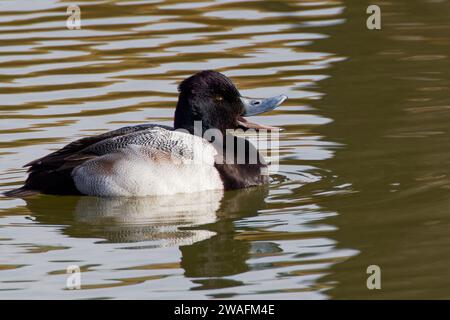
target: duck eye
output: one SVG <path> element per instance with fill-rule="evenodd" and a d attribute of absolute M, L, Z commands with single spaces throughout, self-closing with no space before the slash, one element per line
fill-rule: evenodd
<path fill-rule="evenodd" d="M 223 97 L 219 95 L 218 94 L 215 98 L 216 101 L 223 101 Z"/>

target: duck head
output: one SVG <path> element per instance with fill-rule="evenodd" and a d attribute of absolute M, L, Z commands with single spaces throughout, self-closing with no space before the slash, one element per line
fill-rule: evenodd
<path fill-rule="evenodd" d="M 203 132 L 209 129 L 219 129 L 224 135 L 227 129 L 254 129 L 279 130 L 279 128 L 253 123 L 247 120 L 245 116 L 251 116 L 270 111 L 274 109 L 287 99 L 287 96 L 281 95 L 269 98 L 253 98 L 243 97 L 230 79 L 217 71 L 207 70 L 195 74 L 181 82 L 179 86 L 179 98 L 175 113 L 175 118 L 174 125 L 175 129 L 185 129 L 194 134 L 194 122 L 201 121 Z"/>

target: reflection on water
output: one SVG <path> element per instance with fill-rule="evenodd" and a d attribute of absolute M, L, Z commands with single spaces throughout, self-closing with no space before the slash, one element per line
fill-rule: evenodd
<path fill-rule="evenodd" d="M 156 246 L 165 246 L 190 244 L 210 237 L 213 233 L 202 230 L 185 230 L 180 228 L 216 222 L 216 212 L 219 208 L 223 194 L 222 190 L 207 192 L 157 197 L 130 198 L 66 197 L 62 205 L 60 197 L 51 197 L 45 196 L 27 199 L 27 208 L 38 221 L 44 223 L 48 221 L 54 223 L 61 219 L 63 209 L 65 216 L 77 224 L 76 230 L 83 228 L 83 237 L 88 231 L 93 231 L 91 237 L 103 237 L 110 242 L 123 242 L 154 241 Z M 77 230 L 73 233 L 68 228 L 66 232 L 72 236 L 77 236 Z M 71 202 L 66 201 L 70 198 Z"/>
<path fill-rule="evenodd" d="M 223 72 L 234 80 L 245 96 L 270 96 L 283 92 L 291 98 L 281 107 L 255 121 L 285 127 L 280 136 L 280 167 L 268 188 L 221 193 L 214 192 L 185 196 L 137 199 L 111 199 L 41 196 L 25 200 L 0 197 L 0 296 L 6 298 L 241 298 L 449 298 L 449 216 L 448 139 L 450 75 L 448 67 L 449 1 L 406 0 L 378 2 L 382 10 L 382 31 L 370 31 L 365 28 L 367 1 L 205 1 L 201 2 L 151 1 L 77 2 L 82 12 L 82 30 L 65 29 L 67 1 L 44 0 L 31 4 L 16 0 L 0 2 L 0 192 L 21 184 L 26 175 L 22 165 L 76 138 L 134 123 L 152 122 L 170 125 L 177 96 L 177 82 L 198 70 L 210 68 Z M 73 263 L 82 268 L 82 291 L 65 290 L 66 268 Z M 366 268 L 375 263 L 382 269 L 382 291 L 366 290 Z"/>
<path fill-rule="evenodd" d="M 323 212 L 314 205 L 305 205 L 289 210 L 270 210 L 265 200 L 279 203 L 275 197 L 270 197 L 268 188 L 263 187 L 225 193 L 215 191 L 187 195 L 126 199 L 79 197 L 40 196 L 27 199 L 26 204 L 15 209 L 22 214 L 2 218 L 8 227 L 1 240 L 5 246 L 5 261 L 15 261 L 14 265 L 6 263 L 1 266 L 6 279 L 2 285 L 10 297 L 21 297 L 23 289 L 28 294 L 40 288 L 49 288 L 40 297 L 53 297 L 58 290 L 58 297 L 87 298 L 111 297 L 122 298 L 126 297 L 143 298 L 148 297 L 148 291 L 137 288 L 122 288 L 135 285 L 149 286 L 159 298 L 182 298 L 186 295 L 179 289 L 187 286 L 198 294 L 189 297 L 203 297 L 231 298 L 238 295 L 251 297 L 255 294 L 282 294 L 313 298 L 323 297 L 320 292 L 331 284 L 318 286 L 317 281 L 329 266 L 353 254 L 351 250 L 336 250 L 334 242 L 324 236 L 334 227 L 323 225 L 308 227 L 304 224 L 334 214 Z M 71 264 L 77 264 L 83 269 L 82 291 L 59 291 L 64 289 L 65 268 Z M 265 212 L 271 218 L 266 221 L 259 216 L 259 212 Z M 300 281 L 293 285 L 289 279 L 294 275 Z M 112 297 L 110 289 L 116 287 L 122 287 Z M 271 278 L 274 271 L 279 275 L 268 283 L 264 279 Z M 291 227 L 282 226 L 283 219 L 289 220 Z M 30 279 L 24 282 L 23 277 Z M 253 290 L 248 292 L 249 285 Z"/>

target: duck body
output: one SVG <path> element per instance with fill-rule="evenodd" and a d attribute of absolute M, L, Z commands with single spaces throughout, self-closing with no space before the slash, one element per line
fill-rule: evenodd
<path fill-rule="evenodd" d="M 29 175 L 23 187 L 6 192 L 5 196 L 24 197 L 38 193 L 62 195 L 84 195 L 108 197 L 127 197 L 177 194 L 222 189 L 226 190 L 244 188 L 267 183 L 266 164 L 253 145 L 243 138 L 245 153 L 256 152 L 257 160 L 251 163 L 245 154 L 242 160 L 240 154 L 234 152 L 238 144 L 234 143 L 230 154 L 226 144 L 214 144 L 202 137 L 206 130 L 213 128 L 227 136 L 226 129 L 240 126 L 236 119 L 244 112 L 238 102 L 224 106 L 215 100 L 219 92 L 223 101 L 227 94 L 226 89 L 230 90 L 232 95 L 240 96 L 228 78 L 214 71 L 203 71 L 183 81 L 180 87 L 180 95 L 175 116 L 175 127 L 152 124 L 129 126 L 101 134 L 79 139 L 50 154 L 26 164 Z M 237 110 L 231 112 L 231 117 L 222 117 L 217 113 L 221 107 L 228 107 L 223 112 L 234 107 Z M 203 121 L 199 135 L 194 133 L 192 121 Z M 193 103 L 192 99 L 201 99 L 202 102 Z M 241 138 L 233 136 L 234 142 L 238 142 Z M 194 89 L 204 89 L 200 95 Z M 203 91 L 212 87 L 213 93 Z M 211 76 L 217 83 L 211 83 Z"/>

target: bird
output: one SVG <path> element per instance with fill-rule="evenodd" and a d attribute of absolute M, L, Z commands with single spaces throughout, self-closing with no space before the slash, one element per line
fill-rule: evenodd
<path fill-rule="evenodd" d="M 185 79 L 178 86 L 179 95 L 174 115 L 174 127 L 156 124 L 143 124 L 124 127 L 104 133 L 81 138 L 70 143 L 58 150 L 26 164 L 28 176 L 22 187 L 5 192 L 4 196 L 21 198 L 39 194 L 68 195 L 84 195 L 102 197 L 133 197 L 167 195 L 197 192 L 209 190 L 229 190 L 247 188 L 268 183 L 267 164 L 256 148 L 246 139 L 241 138 L 231 132 L 235 130 L 279 130 L 280 128 L 252 123 L 244 117 L 271 111 L 288 98 L 285 94 L 269 98 L 250 98 L 242 96 L 231 80 L 222 73 L 212 70 L 203 70 Z"/>

